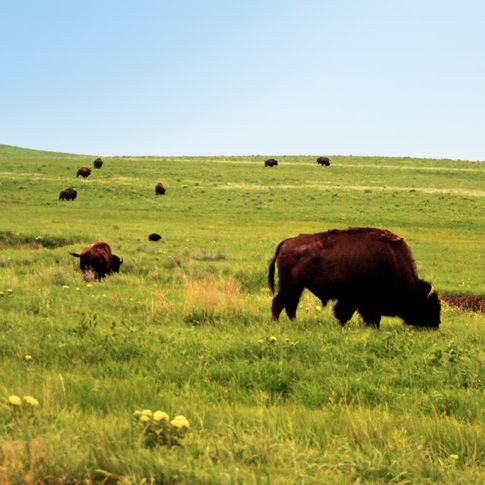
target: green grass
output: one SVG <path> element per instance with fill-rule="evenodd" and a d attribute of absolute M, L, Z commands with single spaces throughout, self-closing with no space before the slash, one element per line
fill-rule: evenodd
<path fill-rule="evenodd" d="M 74 177 L 79 166 L 91 165 L 95 157 L 35 151 L 0 145 L 0 400 L 0 482 L 21 483 L 26 481 L 75 482 L 82 481 L 184 483 L 479 483 L 485 482 L 484 397 L 485 362 L 484 315 L 443 308 L 440 331 L 424 331 L 404 326 L 399 319 L 384 318 L 379 331 L 367 328 L 356 316 L 344 330 L 311 294 L 305 293 L 293 323 L 283 316 L 277 325 L 270 320 L 271 295 L 266 286 L 267 265 L 279 241 L 291 235 L 353 225 L 384 227 L 405 237 L 413 251 L 421 277 L 431 281 L 440 293 L 485 296 L 485 165 L 463 161 L 372 157 L 333 157 L 330 168 L 318 167 L 314 157 L 278 157 L 279 167 L 263 168 L 264 157 L 122 157 L 110 158 L 85 181 Z M 133 423 L 132 411 L 147 407 L 187 416 L 192 428 L 180 447 L 145 449 L 139 429 Z M 68 255 L 97 240 L 104 240 L 125 260 L 120 273 L 90 287 L 83 282 L 77 260 Z M 34 415 L 15 415 L 5 401 L 10 394 L 35 396 L 42 403 Z M 78 190 L 77 200 L 58 202 L 59 190 L 72 186 Z M 167 187 L 167 195 L 155 198 L 154 187 L 159 180 Z M 159 243 L 150 243 L 146 237 L 154 231 L 163 235 Z"/>

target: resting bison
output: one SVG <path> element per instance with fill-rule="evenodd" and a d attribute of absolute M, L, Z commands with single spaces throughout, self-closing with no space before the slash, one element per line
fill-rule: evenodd
<path fill-rule="evenodd" d="M 103 163 L 102 159 L 99 157 L 95 159 L 93 163 L 94 167 L 94 168 L 99 169 L 102 167 Z"/>
<path fill-rule="evenodd" d="M 160 240 L 161 238 L 161 236 L 160 235 L 156 233 L 153 233 L 148 236 L 148 240 L 156 242 Z"/>
<path fill-rule="evenodd" d="M 167 190 L 163 187 L 162 183 L 158 183 L 155 187 L 155 191 L 156 195 L 164 195 L 166 191 Z"/>
<path fill-rule="evenodd" d="M 264 165 L 265 167 L 269 167 L 278 166 L 278 161 L 275 159 L 267 159 L 266 161 L 265 159 Z"/>
<path fill-rule="evenodd" d="M 59 196 L 59 200 L 75 200 L 77 196 L 77 191 L 73 188 L 68 188 L 61 191 Z"/>
<path fill-rule="evenodd" d="M 90 272 L 94 272 L 96 280 L 104 278 L 106 274 L 110 274 L 114 272 L 118 273 L 120 267 L 123 262 L 118 256 L 112 254 L 110 246 L 104 242 L 97 242 L 83 249 L 80 254 L 69 252 L 72 256 L 80 258 L 80 268 L 86 280 L 88 277 Z"/>
<path fill-rule="evenodd" d="M 279 293 L 272 299 L 272 319 L 277 320 L 284 307 L 290 320 L 294 318 L 302 291 L 306 288 L 319 298 L 324 306 L 330 300 L 338 300 L 333 310 L 336 317 L 343 326 L 357 310 L 369 326 L 379 327 L 381 315 L 401 317 L 407 324 L 437 328 L 440 323 L 440 299 L 431 284 L 418 278 L 414 260 L 409 248 L 402 238 L 386 230 L 370 228 L 349 228 L 345 230 L 335 230 L 314 234 L 304 234 L 281 241 L 269 268 L 268 282 L 274 294 L 275 261 L 279 271 Z"/>
<path fill-rule="evenodd" d="M 328 157 L 324 157 L 322 156 L 317 158 L 317 164 L 324 166 L 330 166 L 330 161 Z"/>
<path fill-rule="evenodd" d="M 88 167 L 81 167 L 77 172 L 77 177 L 81 176 L 80 175 L 84 178 L 90 177 L 91 171 Z"/>

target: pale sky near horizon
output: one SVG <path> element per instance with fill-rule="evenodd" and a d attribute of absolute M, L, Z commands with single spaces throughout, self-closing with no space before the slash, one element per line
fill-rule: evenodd
<path fill-rule="evenodd" d="M 155 154 L 160 155 L 319 154 L 388 155 L 485 160 L 485 2 L 481 0 L 335 0 L 159 1 L 87 0 L 80 2 L 60 0 L 0 0 L 0 143 L 49 150 L 102 155 Z"/>

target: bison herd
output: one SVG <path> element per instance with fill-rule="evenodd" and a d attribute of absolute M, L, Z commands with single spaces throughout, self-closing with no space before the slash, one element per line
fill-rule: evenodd
<path fill-rule="evenodd" d="M 59 200 L 75 200 L 77 196 L 76 190 L 72 188 L 65 189 L 60 192 Z M 88 178 L 91 174 L 91 169 L 88 167 L 80 167 L 77 172 L 77 177 Z M 155 193 L 158 197 L 158 195 L 165 195 L 166 189 L 160 182 L 155 185 Z M 324 166 L 330 166 L 330 158 L 323 156 L 317 158 L 317 164 Z M 264 161 L 264 167 L 270 167 L 270 168 L 278 166 L 278 162 L 275 158 L 271 158 Z M 100 169 L 103 165 L 103 161 L 99 156 L 94 160 L 93 165 L 95 169 Z"/>
<path fill-rule="evenodd" d="M 330 160 L 328 157 L 322 156 L 317 158 L 317 164 L 318 164 L 322 166 L 330 166 Z M 273 167 L 278 166 L 278 162 L 275 158 L 271 158 L 264 161 L 264 167 L 268 167 L 272 168 Z"/>
<path fill-rule="evenodd" d="M 59 196 L 59 200 L 75 200 L 77 196 L 77 191 L 71 187 L 61 191 Z M 80 167 L 77 172 L 76 177 L 80 176 L 85 179 L 91 175 L 91 169 L 88 167 Z M 156 195 L 165 195 L 166 190 L 162 183 L 157 183 L 155 187 L 155 191 Z M 99 156 L 94 160 L 93 165 L 95 169 L 100 169 L 103 165 L 103 161 Z"/>
<path fill-rule="evenodd" d="M 283 308 L 290 319 L 294 319 L 302 291 L 307 289 L 321 300 L 323 307 L 331 300 L 337 301 L 332 312 L 343 327 L 357 311 L 367 325 L 378 328 L 382 316 L 400 317 L 407 324 L 424 327 L 438 328 L 440 323 L 440 299 L 431 284 L 418 278 L 415 262 L 410 249 L 401 237 L 385 229 L 351 227 L 343 230 L 336 229 L 321 233 L 300 235 L 284 240 L 278 245 L 269 267 L 268 283 L 274 295 L 276 267 L 279 275 L 279 289 L 272 301 L 271 309 L 273 320 L 278 320 Z M 110 274 L 118 272 L 123 260 L 113 253 L 106 242 L 97 242 L 78 253 L 69 253 L 80 259 L 80 268 L 85 279 L 92 277 L 101 279 Z M 76 200 L 77 193 L 75 189 L 69 188 L 60 192 L 59 200 Z M 88 177 L 92 171 L 87 167 L 80 167 L 76 176 Z M 155 195 L 164 195 L 166 190 L 162 183 L 156 183 Z M 278 161 L 274 158 L 265 160 L 264 167 L 278 167 Z M 316 162 L 322 166 L 330 166 L 329 157 L 319 157 Z M 155 242 L 162 238 L 158 233 L 152 233 L 147 238 Z M 104 162 L 98 157 L 93 166 L 99 170 Z"/>

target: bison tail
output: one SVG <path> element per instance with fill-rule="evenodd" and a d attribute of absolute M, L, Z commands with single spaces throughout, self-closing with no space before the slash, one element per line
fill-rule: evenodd
<path fill-rule="evenodd" d="M 268 279 L 268 283 L 271 290 L 274 295 L 274 285 L 275 265 L 277 256 L 282 245 L 285 241 L 285 240 L 281 242 L 280 243 L 276 249 L 275 254 L 269 266 Z"/>
<path fill-rule="evenodd" d="M 81 255 L 76 253 L 70 252 L 69 254 L 75 257 L 80 258 L 81 256 Z"/>

